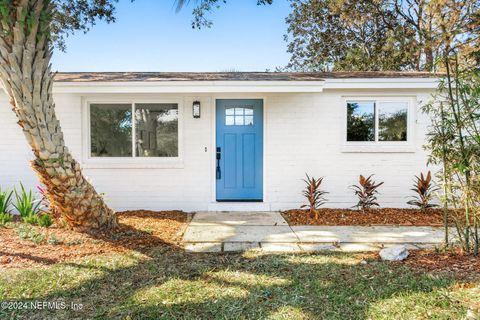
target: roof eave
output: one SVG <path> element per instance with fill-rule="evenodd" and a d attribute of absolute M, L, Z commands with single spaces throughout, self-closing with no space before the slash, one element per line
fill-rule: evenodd
<path fill-rule="evenodd" d="M 434 89 L 438 87 L 440 79 L 435 77 L 429 78 L 417 77 L 419 78 L 412 77 L 410 78 L 358 78 L 342 79 L 338 78 L 326 79 L 324 87 L 325 90 L 332 89 Z"/>
<path fill-rule="evenodd" d="M 305 92 L 322 92 L 325 84 L 325 80 L 317 81 L 167 81 L 163 81 L 99 82 L 55 82 L 53 89 L 54 93 L 202 93 L 225 92 Z"/>

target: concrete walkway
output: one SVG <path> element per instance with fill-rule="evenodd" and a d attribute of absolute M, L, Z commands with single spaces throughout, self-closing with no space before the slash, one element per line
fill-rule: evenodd
<path fill-rule="evenodd" d="M 419 227 L 374 226 L 370 227 L 356 226 L 289 226 L 279 212 L 200 212 L 195 214 L 183 237 L 184 246 L 187 251 L 198 252 L 214 252 L 241 251 L 254 248 L 269 252 L 300 252 L 331 251 L 371 251 L 394 245 L 403 244 L 413 249 L 435 246 L 442 243 L 444 235 L 443 228 Z"/>

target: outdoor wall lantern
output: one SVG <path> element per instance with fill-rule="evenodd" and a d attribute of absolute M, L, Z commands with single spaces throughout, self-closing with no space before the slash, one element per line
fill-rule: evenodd
<path fill-rule="evenodd" d="M 193 114 L 193 118 L 200 118 L 201 108 L 201 106 L 200 101 L 194 101 L 193 103 L 192 110 Z"/>

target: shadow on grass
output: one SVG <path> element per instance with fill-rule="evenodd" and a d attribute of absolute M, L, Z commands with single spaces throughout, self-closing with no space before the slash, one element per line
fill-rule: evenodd
<path fill-rule="evenodd" d="M 103 265 L 103 271 L 92 275 L 77 283 L 45 293 L 50 288 L 47 284 L 54 281 L 62 274 L 68 284 L 68 272 L 60 265 L 55 266 L 48 278 L 42 280 L 43 270 L 33 270 L 32 282 L 36 277 L 45 283 L 45 291 L 27 296 L 33 300 L 48 301 L 63 299 L 84 304 L 81 311 L 36 311 L 35 316 L 42 318 L 54 317 L 59 318 L 138 318 L 225 319 L 278 317 L 285 319 L 299 318 L 362 319 L 371 317 L 372 306 L 384 300 L 404 296 L 406 305 L 416 306 L 414 295 L 431 294 L 430 300 L 422 302 L 429 308 L 442 303 L 444 308 L 450 308 L 441 298 L 437 301 L 435 292 L 440 288 L 445 288 L 451 284 L 451 280 L 413 273 L 406 268 L 376 262 L 366 265 L 358 264 L 358 259 L 349 254 L 285 255 L 240 254 L 191 254 L 164 246 L 150 250 L 143 255 L 128 258 L 129 262 L 123 262 L 122 257 L 114 256 L 94 263 Z M 80 266 L 68 266 L 81 273 Z M 29 311 L 21 311 L 20 315 L 29 316 Z M 7 299 L 20 298 L 7 295 Z M 389 312 L 406 312 L 400 309 Z"/>
<path fill-rule="evenodd" d="M 52 259 L 44 257 L 41 257 L 25 253 L 15 253 L 0 251 L 0 257 L 4 256 L 5 257 L 17 257 L 23 259 L 30 260 L 40 264 L 49 265 L 54 264 L 59 262 L 55 259 Z"/>

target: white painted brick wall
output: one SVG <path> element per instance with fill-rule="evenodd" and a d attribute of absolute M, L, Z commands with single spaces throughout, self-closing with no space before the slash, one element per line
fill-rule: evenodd
<path fill-rule="evenodd" d="M 301 194 L 304 184 L 302 180 L 306 172 L 315 176 L 325 176 L 325 188 L 328 192 L 328 207 L 350 207 L 356 203 L 349 186 L 356 182 L 359 174 L 375 174 L 377 180 L 384 181 L 379 199 L 382 206 L 397 207 L 405 206 L 414 175 L 426 168 L 426 156 L 422 148 L 427 118 L 418 112 L 416 116 L 415 133 L 416 153 L 342 153 L 341 146 L 345 125 L 343 95 L 399 95 L 403 94 L 416 95 L 418 100 L 428 101 L 429 91 L 370 91 L 327 91 L 317 94 L 265 94 L 265 142 L 264 146 L 265 176 L 265 201 L 270 204 L 272 210 L 298 207 L 303 201 Z M 183 168 L 87 168 L 83 171 L 91 180 L 99 192 L 105 193 L 108 203 L 117 210 L 136 209 L 161 209 L 206 210 L 213 199 L 213 176 L 214 128 L 213 115 L 215 98 L 207 94 L 195 96 L 184 96 L 183 115 Z M 0 98 L 0 185 L 3 189 L 12 187 L 21 181 L 31 189 L 39 183 L 28 164 L 32 156 L 4 94 Z M 57 94 L 55 98 L 58 116 L 61 122 L 67 144 L 76 158 L 82 162 L 82 96 L 73 94 Z M 202 102 L 202 115 L 200 119 L 192 119 L 191 104 L 196 98 Z M 164 98 L 170 95 L 135 95 L 140 98 Z M 258 98 L 255 94 L 235 94 L 235 98 Z"/>
<path fill-rule="evenodd" d="M 415 95 L 418 102 L 427 101 L 431 93 L 427 91 L 402 92 L 398 91 L 326 91 L 320 94 L 285 94 L 268 97 L 266 110 L 267 128 L 266 158 L 267 164 L 267 196 L 273 210 L 279 209 L 296 208 L 304 202 L 301 193 L 304 183 L 305 173 L 317 177 L 324 176 L 324 189 L 329 192 L 326 207 L 351 207 L 357 202 L 349 186 L 356 183 L 360 174 L 366 175 L 375 174 L 375 180 L 385 182 L 380 189 L 379 202 L 384 207 L 405 207 L 410 193 L 413 176 L 426 169 L 426 155 L 423 149 L 425 131 L 428 124 L 428 117 L 421 113 L 418 106 L 415 116 L 415 153 L 342 153 L 345 130 L 344 95 L 353 96 Z"/>

